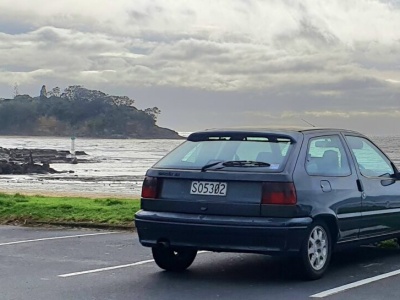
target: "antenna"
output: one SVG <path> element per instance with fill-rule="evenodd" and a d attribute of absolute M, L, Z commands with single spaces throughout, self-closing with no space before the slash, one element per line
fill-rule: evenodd
<path fill-rule="evenodd" d="M 317 127 L 316 126 L 302 118 L 300 118 L 302 121 L 313 127 Z"/>

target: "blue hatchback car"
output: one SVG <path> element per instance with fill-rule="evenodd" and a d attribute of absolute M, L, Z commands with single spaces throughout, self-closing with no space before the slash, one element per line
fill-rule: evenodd
<path fill-rule="evenodd" d="M 152 247 L 153 257 L 158 266 L 169 271 L 183 271 L 191 265 L 195 258 L 198 250 L 271 254 L 297 256 L 308 279 L 319 279 L 327 270 L 333 250 L 342 246 L 353 246 L 400 236 L 400 174 L 388 157 L 368 138 L 357 132 L 338 129 L 246 129 L 240 130 L 210 130 L 193 133 L 183 143 L 148 170 L 142 188 L 141 210 L 134 217 L 141 245 Z"/>

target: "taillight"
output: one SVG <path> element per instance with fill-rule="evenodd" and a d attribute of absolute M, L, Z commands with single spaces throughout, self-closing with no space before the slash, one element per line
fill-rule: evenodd
<path fill-rule="evenodd" d="M 264 182 L 262 186 L 262 204 L 289 205 L 294 205 L 297 203 L 297 199 L 295 187 L 293 183 L 289 182 Z"/>
<path fill-rule="evenodd" d="M 158 180 L 156 177 L 152 177 L 146 176 L 143 182 L 142 189 L 141 197 L 144 198 L 157 198 L 158 194 Z"/>

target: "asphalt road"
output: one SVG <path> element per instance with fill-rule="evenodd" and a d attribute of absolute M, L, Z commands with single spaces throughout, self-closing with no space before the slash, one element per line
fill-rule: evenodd
<path fill-rule="evenodd" d="M 49 229 L 0 226 L 0 299 L 129 299 L 203 299 L 247 299 L 313 299 L 309 296 L 321 296 L 321 292 L 400 269 L 400 249 L 381 249 L 370 247 L 364 247 L 351 251 L 337 253 L 327 275 L 320 280 L 311 282 L 303 281 L 295 264 L 291 260 L 273 258 L 261 255 L 212 253 L 208 252 L 199 254 L 194 263 L 185 273 L 177 274 L 161 271 L 152 260 L 150 249 L 140 246 L 136 233 L 81 230 Z M 322 295 L 323 299 L 364 299 L 400 299 L 399 274 L 390 277 L 369 283 L 330 295 Z"/>

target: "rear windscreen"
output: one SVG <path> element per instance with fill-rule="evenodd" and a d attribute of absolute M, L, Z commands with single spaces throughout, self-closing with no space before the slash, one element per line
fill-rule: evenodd
<path fill-rule="evenodd" d="M 188 169 L 201 169 L 211 164 L 216 164 L 209 169 L 219 169 L 230 170 L 234 169 L 235 171 L 248 170 L 250 166 L 253 171 L 277 171 L 282 170 L 286 162 L 292 146 L 293 141 L 288 138 L 246 137 L 241 140 L 235 140 L 229 137 L 220 137 L 210 137 L 206 140 L 198 141 L 186 141 L 158 162 L 154 167 L 165 168 Z M 246 162 L 241 164 L 235 164 L 235 162 Z"/>

